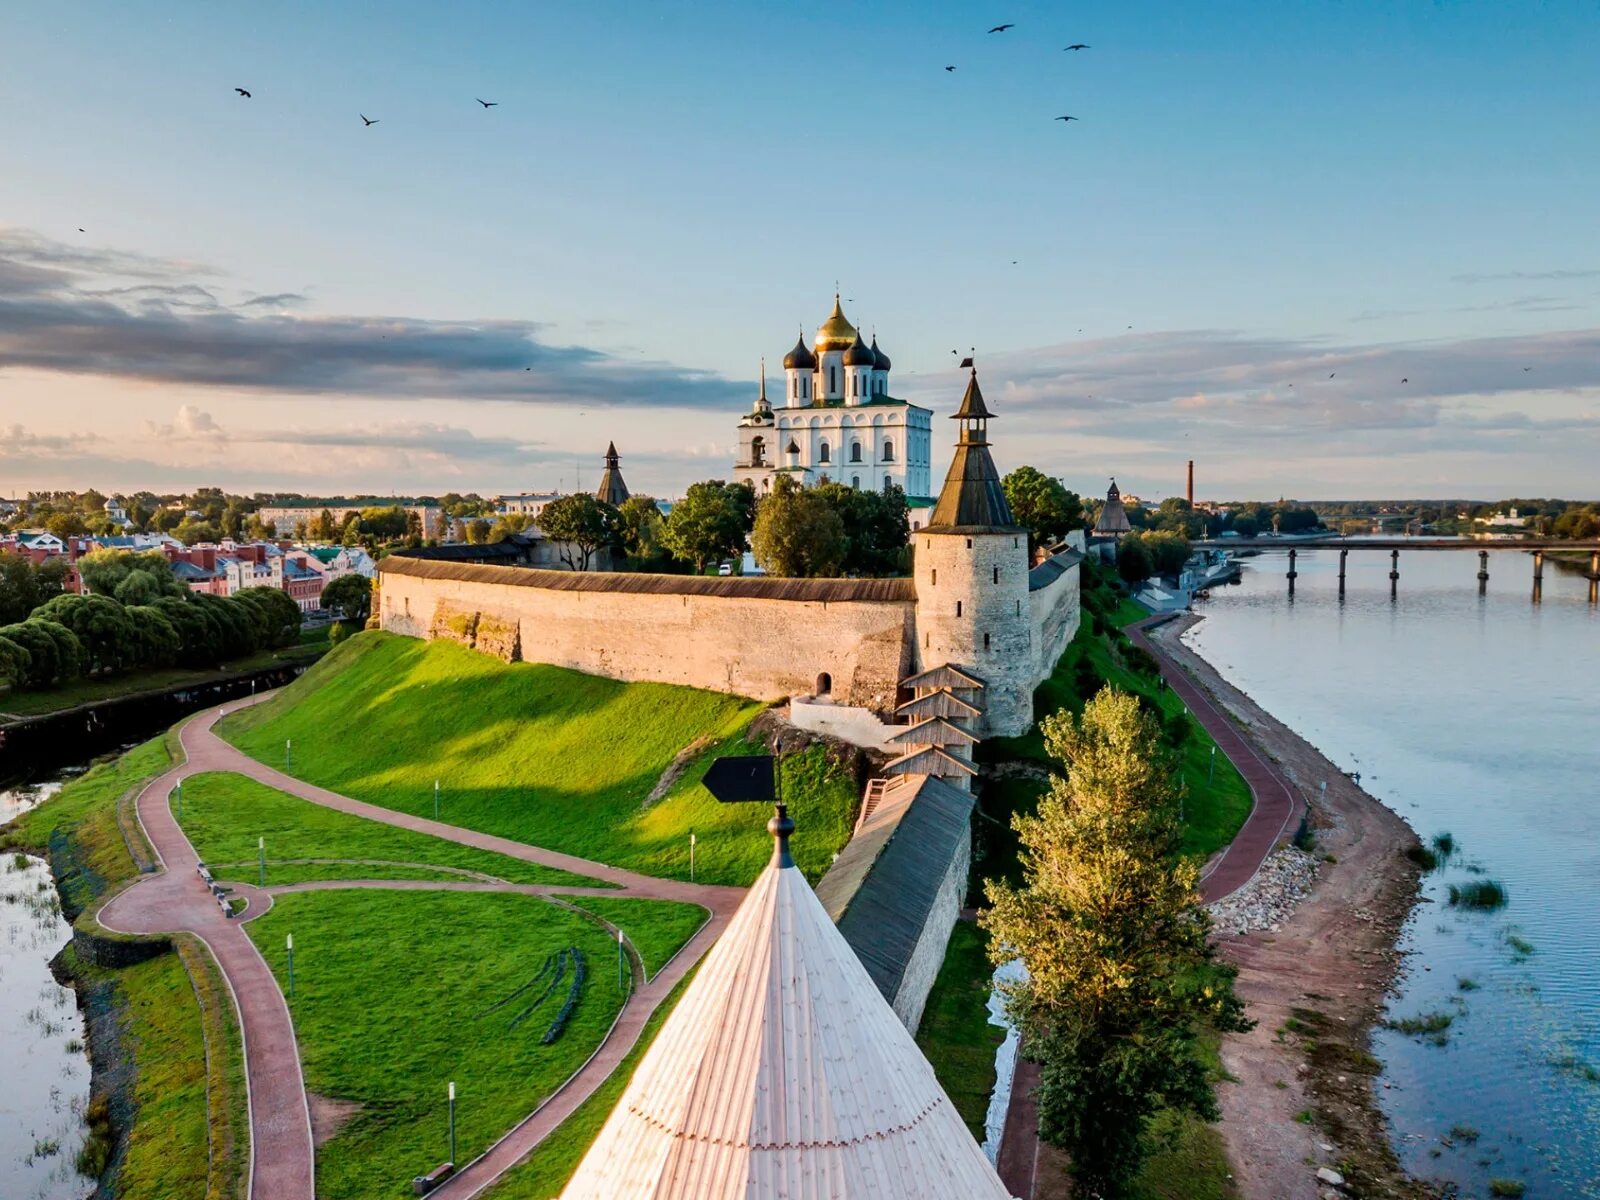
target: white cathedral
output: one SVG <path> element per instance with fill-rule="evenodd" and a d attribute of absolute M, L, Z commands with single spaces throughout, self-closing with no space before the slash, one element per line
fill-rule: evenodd
<path fill-rule="evenodd" d="M 870 347 L 845 316 L 837 292 L 831 315 L 819 326 L 812 349 L 801 338 L 783 360 L 786 390 L 783 405 L 775 410 L 767 397 L 764 365 L 759 393 L 752 410 L 739 421 L 739 455 L 733 472 L 736 480 L 750 482 L 759 496 L 770 490 L 774 476 L 785 473 L 805 486 L 831 479 L 859 489 L 881 489 L 892 483 L 903 489 L 913 510 L 932 505 L 930 476 L 931 410 L 889 396 L 890 360 L 873 339 Z"/>

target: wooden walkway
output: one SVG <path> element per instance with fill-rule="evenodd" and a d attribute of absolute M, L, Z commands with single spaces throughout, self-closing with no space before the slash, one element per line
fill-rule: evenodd
<path fill-rule="evenodd" d="M 231 885 L 251 902 L 245 920 L 270 908 L 271 893 L 332 887 L 521 891 L 536 895 L 597 893 L 615 897 L 671 900 L 705 907 L 711 916 L 670 962 L 632 994 L 593 1057 L 496 1143 L 432 1195 L 443 1200 L 462 1200 L 479 1195 L 532 1150 L 601 1085 L 633 1047 L 657 1007 L 717 939 L 743 898 L 744 889 L 706 886 L 649 877 L 615 867 L 371 805 L 310 785 L 259 763 L 216 736 L 212 728 L 224 712 L 246 706 L 238 702 L 196 715 L 179 732 L 185 760 L 148 784 L 135 802 L 138 818 L 161 863 L 162 871 L 139 879 L 103 905 L 96 916 L 108 929 L 133 934 L 192 932 L 210 948 L 234 996 L 243 1038 L 251 1136 L 250 1196 L 255 1200 L 314 1200 L 314 1156 L 309 1112 L 292 1018 L 276 979 L 239 921 L 226 919 L 196 870 L 197 856 L 169 809 L 168 796 L 179 779 L 209 771 L 234 772 L 323 807 L 609 883 L 609 888 L 432 881 L 334 881 L 267 890 Z"/>

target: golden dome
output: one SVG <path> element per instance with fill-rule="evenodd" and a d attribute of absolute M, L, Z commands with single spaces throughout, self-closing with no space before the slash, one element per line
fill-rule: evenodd
<path fill-rule="evenodd" d="M 857 339 L 858 333 L 843 314 L 839 296 L 836 291 L 835 302 L 832 312 L 827 319 L 818 329 L 815 341 L 815 351 L 819 355 L 827 351 L 843 351 L 849 349 Z"/>

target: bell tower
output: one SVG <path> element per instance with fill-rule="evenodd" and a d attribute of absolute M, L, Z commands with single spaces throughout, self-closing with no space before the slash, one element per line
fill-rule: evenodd
<path fill-rule="evenodd" d="M 1026 532 L 1014 521 L 988 448 L 987 425 L 992 416 L 982 396 L 974 368 L 955 418 L 961 425 L 954 458 L 928 525 L 913 535 L 918 660 L 922 671 L 945 665 L 957 667 L 983 680 L 983 716 L 976 722 L 979 732 L 992 735 L 1018 735 L 1031 726 L 1034 652 L 1028 582 L 1029 558 Z"/>

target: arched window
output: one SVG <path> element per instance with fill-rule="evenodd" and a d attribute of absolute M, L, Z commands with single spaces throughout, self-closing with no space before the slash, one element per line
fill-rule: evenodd
<path fill-rule="evenodd" d="M 852 488 L 856 490 L 860 490 L 860 475 L 852 476 Z"/>
<path fill-rule="evenodd" d="M 882 457 L 882 461 L 887 462 L 895 462 L 895 457 L 894 446 L 892 441 L 886 440 L 883 444 Z"/>
<path fill-rule="evenodd" d="M 850 460 L 853 463 L 858 463 L 862 461 L 862 448 L 859 441 L 853 441 L 851 445 Z"/>
<path fill-rule="evenodd" d="M 825 464 L 831 461 L 829 444 L 825 441 L 820 443 L 818 461 Z"/>
<path fill-rule="evenodd" d="M 832 685 L 831 674 L 827 672 L 822 672 L 817 678 L 815 691 L 815 695 L 820 697 L 830 695 Z"/>
<path fill-rule="evenodd" d="M 836 372 L 836 368 L 830 365 L 829 370 L 829 378 L 828 387 L 830 395 L 834 393 L 837 389 Z"/>
<path fill-rule="evenodd" d="M 765 466 L 764 457 L 765 446 L 764 437 L 757 436 L 752 439 L 751 448 L 751 466 Z"/>

